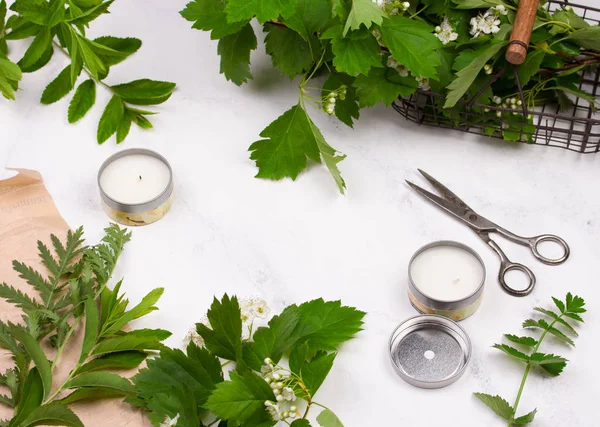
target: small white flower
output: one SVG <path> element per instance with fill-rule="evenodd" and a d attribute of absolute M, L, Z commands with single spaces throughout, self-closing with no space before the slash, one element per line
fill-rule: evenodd
<path fill-rule="evenodd" d="M 522 102 L 519 98 L 516 103 L 517 106 L 522 106 Z"/>
<path fill-rule="evenodd" d="M 277 403 L 278 402 L 282 402 L 284 399 L 283 395 L 280 394 L 276 396 Z"/>
<path fill-rule="evenodd" d="M 427 90 L 426 91 L 430 89 L 429 80 L 428 78 L 421 76 L 419 76 L 415 78 L 418 83 L 418 87 L 423 90 Z"/>
<path fill-rule="evenodd" d="M 435 32 L 438 33 L 440 33 L 442 31 L 440 26 L 436 26 L 435 28 Z"/>
<path fill-rule="evenodd" d="M 488 112 L 491 110 L 489 108 L 485 107 L 484 110 L 484 112 Z"/>
<path fill-rule="evenodd" d="M 264 359 L 264 364 L 267 365 L 272 365 L 273 363 L 272 359 L 271 359 L 267 357 L 267 358 Z"/>
<path fill-rule="evenodd" d="M 294 401 L 296 398 L 295 394 L 292 388 L 288 387 L 284 387 L 282 391 L 282 395 L 285 400 L 290 401 Z"/>
<path fill-rule="evenodd" d="M 275 367 L 271 364 L 266 364 L 261 367 L 261 372 L 263 376 L 269 378 L 269 380 L 271 380 L 271 376 L 274 372 Z"/>
<path fill-rule="evenodd" d="M 204 339 L 197 333 L 196 328 L 195 326 L 192 326 L 189 330 L 185 337 L 183 341 L 183 347 L 184 349 L 188 347 L 188 346 L 191 342 L 195 344 L 196 346 L 200 347 L 204 347 L 205 343 L 204 344 Z"/>
<path fill-rule="evenodd" d="M 493 68 L 490 64 L 486 64 L 484 67 L 484 70 L 485 74 L 489 75 L 492 74 Z"/>
<path fill-rule="evenodd" d="M 508 11 L 507 11 L 505 6 L 503 5 L 498 5 L 494 7 L 491 9 L 495 9 L 499 14 L 503 15 L 507 15 Z"/>
<path fill-rule="evenodd" d="M 387 66 L 391 68 L 396 68 L 401 65 L 390 55 L 387 59 Z"/>
<path fill-rule="evenodd" d="M 527 118 L 530 120 L 533 120 L 534 116 L 533 114 L 528 114 Z"/>
<path fill-rule="evenodd" d="M 458 33 L 454 32 L 453 28 L 449 22 L 447 17 L 444 18 L 440 26 L 436 27 L 435 32 L 436 32 L 436 36 L 444 45 L 452 41 L 455 41 L 458 37 Z"/>
<path fill-rule="evenodd" d="M 165 420 L 160 425 L 160 427 L 169 427 L 176 426 L 179 418 L 180 416 L 180 414 L 178 414 L 173 418 L 172 419 L 168 416 L 166 416 Z"/>
<path fill-rule="evenodd" d="M 406 10 L 410 8 L 410 3 L 406 1 L 402 3 L 402 6 L 404 10 Z"/>
<path fill-rule="evenodd" d="M 492 101 L 496 104 L 500 104 L 502 101 L 500 97 L 498 96 L 494 96 L 492 99 Z"/>
<path fill-rule="evenodd" d="M 270 403 L 268 406 L 266 401 L 265 404 L 267 413 L 276 421 L 280 420 L 280 415 L 278 406 L 273 404 L 272 402 L 267 402 Z"/>
<path fill-rule="evenodd" d="M 297 411 L 297 406 L 293 405 L 291 406 L 290 407 L 290 411 L 295 412 Z"/>
<path fill-rule="evenodd" d="M 502 112 L 501 111 L 497 111 L 496 113 L 497 117 L 501 117 L 502 116 Z"/>

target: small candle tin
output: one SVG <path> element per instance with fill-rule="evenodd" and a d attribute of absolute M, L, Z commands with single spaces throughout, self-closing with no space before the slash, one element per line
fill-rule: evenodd
<path fill-rule="evenodd" d="M 483 294 L 486 272 L 484 263 L 480 256 L 471 248 L 461 243 L 453 241 L 436 241 L 422 247 L 414 254 L 409 263 L 408 274 L 408 293 L 409 299 L 414 308 L 421 313 L 426 314 L 434 314 L 444 316 L 456 321 L 462 320 L 473 314 L 477 309 L 481 303 Z M 437 247 L 454 247 L 464 251 L 471 255 L 481 267 L 481 281 L 474 291 L 468 295 L 462 298 L 453 300 L 447 300 L 437 299 L 433 296 L 429 295 L 420 288 L 413 278 L 412 271 L 413 264 L 419 255 L 428 250 Z"/>
<path fill-rule="evenodd" d="M 131 226 L 140 226 L 150 224 L 159 220 L 169 211 L 173 202 L 173 176 L 172 169 L 168 161 L 160 154 L 152 150 L 140 148 L 131 148 L 115 153 L 105 160 L 98 172 L 97 179 L 102 201 L 102 206 L 107 215 L 113 220 L 121 224 Z M 123 203 L 115 200 L 108 195 L 104 190 L 101 184 L 101 177 L 103 172 L 107 166 L 117 159 L 133 154 L 138 154 L 150 156 L 159 160 L 167 166 L 169 173 L 169 180 L 167 185 L 163 191 L 156 197 L 142 203 Z"/>
<path fill-rule="evenodd" d="M 457 381 L 463 374 L 470 360 L 472 351 L 470 339 L 464 329 L 455 322 L 446 317 L 435 315 L 420 315 L 403 321 L 392 333 L 389 343 L 389 355 L 393 366 L 398 375 L 408 383 L 417 387 L 429 389 L 445 387 Z"/>

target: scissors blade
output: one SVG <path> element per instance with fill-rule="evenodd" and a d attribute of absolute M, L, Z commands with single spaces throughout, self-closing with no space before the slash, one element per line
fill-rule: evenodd
<path fill-rule="evenodd" d="M 416 191 L 431 202 L 447 212 L 452 215 L 464 222 L 471 227 L 473 226 L 472 222 L 468 219 L 467 214 L 470 209 L 461 207 L 455 204 L 450 201 L 433 194 L 426 190 L 418 186 L 407 180 L 406 179 L 407 184 Z"/>
<path fill-rule="evenodd" d="M 450 201 L 456 205 L 467 209 L 472 210 L 467 204 L 454 193 L 426 172 L 420 169 L 418 170 L 431 184 L 434 188 L 440 192 L 444 198 Z"/>

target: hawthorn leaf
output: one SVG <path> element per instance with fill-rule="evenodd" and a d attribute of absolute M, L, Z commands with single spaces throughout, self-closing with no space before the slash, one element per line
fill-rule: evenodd
<path fill-rule="evenodd" d="M 356 88 L 356 93 L 361 107 L 369 107 L 373 106 L 379 102 L 383 102 L 385 105 L 389 105 L 400 96 L 408 96 L 416 91 L 418 87 L 418 83 L 414 78 L 409 76 L 405 77 L 400 76 L 393 70 L 386 68 L 372 68 L 368 75 L 359 75 L 352 85 Z"/>
<path fill-rule="evenodd" d="M 250 24 L 245 24 L 239 31 L 224 37 L 219 40 L 217 51 L 221 58 L 220 63 L 220 73 L 224 74 L 227 79 L 239 86 L 253 77 L 250 71 L 250 52 L 257 48 L 257 40 L 253 30 Z"/>
<path fill-rule="evenodd" d="M 222 0 L 193 0 L 187 4 L 185 8 L 180 13 L 183 18 L 193 23 L 192 28 L 207 31 L 211 31 L 211 39 L 216 40 L 237 32 L 248 23 L 247 19 L 229 23 L 225 9 L 226 2 Z"/>
<path fill-rule="evenodd" d="M 274 66 L 278 68 L 281 72 L 287 74 L 292 80 L 296 75 L 301 74 L 309 69 L 313 62 L 313 51 L 307 41 L 297 32 L 286 27 L 272 26 L 267 26 L 264 27 L 268 34 L 265 39 L 266 51 L 271 57 Z M 310 41 L 316 40 L 312 35 Z"/>
<path fill-rule="evenodd" d="M 350 30 L 359 30 L 362 24 L 367 29 L 369 29 L 373 23 L 377 25 L 381 25 L 386 15 L 384 11 L 374 2 L 370 0 L 350 0 L 352 4 L 349 14 L 344 26 L 343 33 L 344 37 L 348 32 Z"/>
<path fill-rule="evenodd" d="M 498 395 L 494 396 L 488 394 L 482 393 L 474 393 L 474 395 L 491 409 L 498 415 L 503 419 L 507 421 L 512 421 L 513 417 L 513 409 L 508 402 L 499 396 Z"/>

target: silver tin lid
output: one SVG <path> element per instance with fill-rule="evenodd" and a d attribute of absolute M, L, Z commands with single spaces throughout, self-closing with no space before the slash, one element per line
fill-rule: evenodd
<path fill-rule="evenodd" d="M 169 198 L 173 191 L 173 176 L 172 169 L 168 161 L 160 154 L 152 150 L 140 148 L 133 148 L 120 151 L 110 156 L 104 161 L 99 170 L 97 177 L 97 181 L 102 199 L 107 206 L 118 211 L 133 214 L 144 213 L 152 211 L 165 203 Z M 155 198 L 143 203 L 129 204 L 119 202 L 113 199 L 105 193 L 100 183 L 100 179 L 103 172 L 110 163 L 119 158 L 135 154 L 144 154 L 158 159 L 168 167 L 169 173 L 169 182 L 163 192 Z"/>
<path fill-rule="evenodd" d="M 418 387 L 431 389 L 445 387 L 456 381 L 464 372 L 469 362 L 471 355 L 471 343 L 466 331 L 455 322 L 445 317 L 436 315 L 420 315 L 406 320 L 395 329 L 390 338 L 389 351 L 392 363 L 399 376 L 409 383 Z"/>

